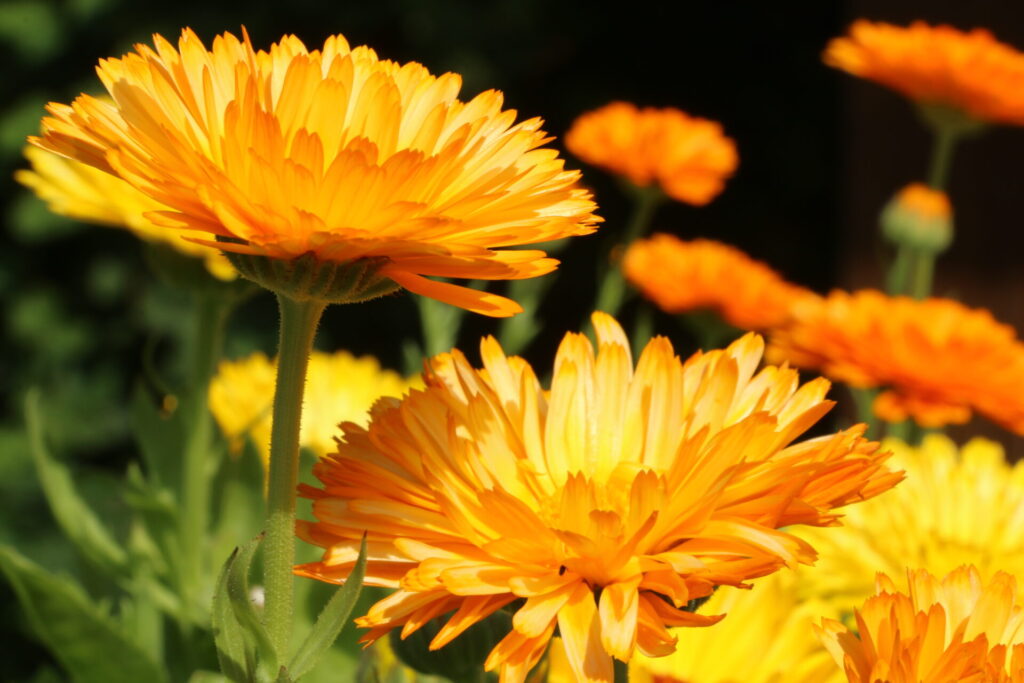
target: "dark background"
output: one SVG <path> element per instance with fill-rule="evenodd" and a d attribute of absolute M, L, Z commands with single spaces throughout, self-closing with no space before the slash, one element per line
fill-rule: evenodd
<path fill-rule="evenodd" d="M 256 47 L 266 47 L 286 32 L 296 33 L 313 49 L 329 34 L 342 32 L 353 45 L 369 44 L 387 59 L 423 62 L 432 72 L 455 71 L 464 76 L 463 100 L 489 87 L 505 91 L 506 106 L 546 120 L 545 130 L 560 138 L 576 115 L 615 99 L 671 107 L 720 121 L 739 146 L 741 166 L 721 197 L 705 208 L 668 204 L 659 211 L 653 228 L 731 242 L 813 290 L 880 285 L 884 252 L 876 230 L 877 212 L 895 190 L 924 176 L 931 141 L 907 103 L 895 94 L 827 68 L 819 60 L 823 46 L 857 16 L 903 24 L 915 19 L 989 28 L 1003 41 L 1024 48 L 1024 4 L 1017 2 L 902 1 L 775 3 L 748 2 L 616 3 L 529 0 L 324 3 L 307 0 L 251 0 L 240 10 L 216 1 L 9 0 L 0 3 L 0 175 L 7 177 L 24 164 L 19 153 L 26 135 L 35 133 L 46 100 L 68 102 L 78 93 L 99 88 L 92 69 L 99 57 L 120 55 L 157 32 L 174 41 L 182 26 L 192 26 L 207 43 L 216 33 L 246 26 Z M 2 299 L 0 463 L 0 538 L 57 567 L 69 558 L 50 532 L 51 522 L 27 462 L 20 404 L 25 389 L 42 386 L 53 448 L 95 470 L 91 486 L 101 492 L 105 476 L 118 476 L 133 453 L 124 406 L 149 352 L 161 367 L 175 367 L 187 303 L 180 293 L 153 283 L 132 235 L 81 225 L 51 215 L 23 187 L 0 183 L 0 295 Z M 937 291 L 992 310 L 997 318 L 1024 328 L 1022 260 L 1024 129 L 996 128 L 958 149 L 950 189 L 958 223 L 955 245 L 937 264 Z M 318 346 L 375 354 L 391 367 L 400 367 L 402 340 L 418 335 L 415 305 L 407 294 L 368 304 L 328 310 Z M 541 307 L 546 330 L 526 354 L 544 367 L 565 330 L 579 328 L 591 303 L 601 238 L 579 238 L 564 253 L 556 285 Z M 277 324 L 272 299 L 260 295 L 233 317 L 228 354 L 272 349 Z M 8 587 L 0 587 L 4 636 L 3 680 L 30 680 L 43 652 L 22 636 Z M 629 207 L 612 177 L 585 167 L 585 182 L 594 189 L 607 233 L 622 229 Z M 981 432 L 1003 441 L 1017 458 L 1024 452 L 1024 441 L 980 422 L 952 431 L 959 438 Z M 459 343 L 472 352 L 480 335 L 496 329 L 493 320 L 468 316 Z M 675 322 L 661 316 L 657 331 L 687 340 Z"/>

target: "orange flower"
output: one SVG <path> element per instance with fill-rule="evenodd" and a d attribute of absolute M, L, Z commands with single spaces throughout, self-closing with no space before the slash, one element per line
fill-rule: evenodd
<path fill-rule="evenodd" d="M 611 317 L 595 312 L 597 355 L 584 335 L 567 334 L 556 357 L 551 391 L 543 391 L 532 368 L 519 357 L 507 358 L 492 337 L 480 343 L 484 370 L 474 370 L 459 351 L 435 357 L 427 371 L 425 391 L 413 390 L 404 401 L 384 399 L 375 407 L 368 429 L 346 424 L 338 453 L 321 461 L 314 469 L 324 488 L 304 487 L 318 521 L 299 523 L 299 536 L 326 549 L 321 561 L 297 567 L 299 574 L 341 584 L 352 569 L 364 530 L 368 530 L 368 584 L 398 589 L 357 620 L 371 641 L 398 626 L 406 636 L 433 618 L 455 610 L 431 644 L 440 649 L 471 624 L 520 599 L 510 632 L 491 652 L 486 668 L 500 670 L 502 681 L 521 681 L 542 655 L 557 626 L 570 664 L 579 680 L 611 681 L 613 657 L 627 662 L 635 651 L 659 657 L 675 650 L 676 637 L 666 627 L 710 625 L 722 618 L 685 611 L 688 600 L 709 595 L 717 584 L 738 585 L 782 567 L 813 562 L 815 551 L 783 528 L 792 524 L 833 525 L 839 519 L 833 508 L 871 497 L 893 486 L 901 476 L 882 467 L 888 455 L 861 437 L 864 426 L 790 445 L 833 405 L 823 398 L 830 384 L 821 378 L 799 387 L 795 370 L 769 367 L 756 374 L 764 343 L 751 333 L 724 350 L 695 355 L 682 363 L 665 337 L 650 341 L 634 369 L 625 333 Z"/>
<path fill-rule="evenodd" d="M 636 186 L 643 187 L 657 183 L 672 198 L 695 205 L 707 204 L 722 191 L 726 179 L 732 175 L 739 163 L 735 143 L 723 134 L 721 125 L 713 121 L 692 117 L 677 109 L 639 108 L 628 102 L 614 102 L 578 117 L 565 136 L 566 147 L 576 156 L 588 163 L 626 177 Z"/>
<path fill-rule="evenodd" d="M 887 24 L 859 20 L 850 25 L 849 36 L 833 39 L 826 48 L 823 58 L 826 64 L 889 87 L 924 105 L 936 105 L 961 111 L 976 120 L 1024 126 L 1024 54 L 996 40 L 988 31 L 980 29 L 964 32 L 949 26 L 931 26 L 919 21 L 906 28 Z"/>
<path fill-rule="evenodd" d="M 681 313 L 702 309 L 712 309 L 731 325 L 742 329 L 755 330 L 767 329 L 781 323 L 788 315 L 794 304 L 801 299 L 815 296 L 812 292 L 788 283 L 766 265 L 749 257 L 741 251 L 728 245 L 708 240 L 684 241 L 668 234 L 656 234 L 650 238 L 635 241 L 627 248 L 622 266 L 627 279 L 663 310 L 670 313 Z"/>
<path fill-rule="evenodd" d="M 824 619 L 818 633 L 852 683 L 874 683 L 881 680 L 890 683 L 944 683 L 948 681 L 969 681 L 977 683 L 1019 683 L 1024 681 L 1024 610 L 1014 577 L 1001 571 L 985 584 L 975 567 L 962 566 L 939 580 L 923 570 L 908 570 L 909 595 L 897 591 L 893 582 L 884 574 L 878 574 L 877 592 L 856 614 L 857 631 L 852 631 L 838 621 Z"/>
<path fill-rule="evenodd" d="M 149 215 L 163 225 L 196 230 L 199 242 L 230 251 L 290 260 L 311 253 L 321 262 L 384 261 L 379 273 L 411 291 L 490 315 L 511 315 L 521 308 L 503 297 L 423 277 L 514 279 L 544 275 L 558 264 L 541 251 L 497 249 L 592 232 L 596 219 L 590 193 L 576 186 L 578 172 L 567 172 L 555 150 L 540 147 L 548 140 L 537 117 L 514 124 L 515 111 L 502 111 L 502 94 L 488 90 L 465 104 L 457 99 L 462 79 L 451 72 L 435 78 L 420 64 L 383 61 L 367 46 L 352 49 L 341 35 L 329 37 L 320 51 L 309 51 L 295 36 L 286 36 L 267 52 L 254 50 L 247 35 L 222 34 L 208 51 L 192 31 L 185 29 L 176 48 L 160 36 L 154 36 L 155 50 L 143 44 L 122 58 L 101 60 L 98 72 L 114 103 L 82 94 L 71 106 L 50 103 L 43 136 L 32 142 L 117 175 L 171 209 Z"/>
<path fill-rule="evenodd" d="M 885 387 L 873 404 L 876 415 L 894 423 L 911 418 L 927 428 L 968 421 L 973 410 L 1020 434 L 1024 434 L 1024 348 L 1012 327 L 997 322 L 986 309 L 970 309 L 951 299 L 933 298 L 921 301 L 905 297 L 890 297 L 871 289 L 851 293 L 835 290 L 826 298 L 798 303 L 790 320 L 774 331 L 768 353 L 772 362 L 788 361 L 799 367 L 817 370 L 832 378 L 857 387 Z"/>

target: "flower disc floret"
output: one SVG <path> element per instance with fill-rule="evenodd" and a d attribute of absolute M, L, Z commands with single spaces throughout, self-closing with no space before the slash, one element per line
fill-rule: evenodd
<path fill-rule="evenodd" d="M 509 315 L 520 310 L 517 304 L 501 297 L 429 278 L 518 279 L 549 273 L 558 263 L 538 250 L 501 249 L 591 232 L 597 220 L 589 193 L 575 185 L 579 173 L 566 171 L 536 117 L 515 124 L 516 112 L 502 109 L 502 93 L 487 90 L 466 103 L 457 98 L 462 79 L 454 73 L 432 76 L 421 64 L 384 61 L 368 46 L 351 48 L 342 35 L 329 37 L 321 50 L 308 50 L 296 36 L 286 36 L 267 51 L 255 51 L 247 35 L 221 34 L 208 50 L 191 30 L 185 29 L 176 47 L 157 34 L 153 47 L 138 44 L 134 53 L 101 61 L 97 71 L 113 102 L 82 94 L 70 105 L 50 103 L 43 134 L 34 143 L 121 177 L 169 209 L 149 214 L 151 219 L 167 226 L 196 230 L 196 240 L 222 250 L 287 260 L 311 254 L 319 261 L 345 263 L 366 259 L 386 259 L 378 273 L 411 291 L 490 315 Z"/>
<path fill-rule="evenodd" d="M 747 580 L 815 559 L 814 550 L 782 527 L 838 524 L 835 508 L 879 494 L 901 479 L 882 465 L 889 455 L 862 438 L 864 425 L 796 444 L 792 443 L 833 405 L 824 398 L 830 384 L 821 378 L 800 386 L 795 370 L 769 366 L 757 372 L 764 343 L 751 333 L 724 349 L 679 360 L 666 338 L 654 338 L 634 366 L 625 333 L 611 317 L 593 314 L 598 350 L 582 335 L 568 334 L 557 352 L 550 391 L 543 390 L 531 366 L 518 357 L 506 357 L 492 337 L 481 342 L 482 370 L 474 369 L 457 350 L 431 360 L 424 391 L 413 390 L 404 401 L 384 399 L 376 405 L 368 428 L 345 425 L 338 452 L 315 466 L 323 488 L 302 487 L 312 500 L 316 522 L 299 523 L 299 536 L 326 549 L 322 560 L 298 567 L 299 574 L 344 583 L 355 561 L 364 531 L 368 534 L 367 583 L 397 589 L 357 620 L 372 640 L 397 627 L 406 636 L 437 616 L 450 614 L 431 645 L 440 649 L 473 623 L 516 601 L 512 630 L 491 652 L 486 668 L 499 670 L 504 681 L 521 681 L 541 657 L 557 627 L 573 672 L 581 680 L 611 681 L 613 657 L 627 662 L 638 651 L 653 657 L 673 652 L 677 637 L 667 627 L 711 625 L 722 617 L 686 611 L 688 601 L 710 595 L 716 585 L 744 586 Z"/>

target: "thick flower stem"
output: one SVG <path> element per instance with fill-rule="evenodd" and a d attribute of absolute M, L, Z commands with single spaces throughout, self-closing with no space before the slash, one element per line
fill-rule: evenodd
<path fill-rule="evenodd" d="M 629 666 L 627 662 L 623 662 L 616 658 L 613 659 L 614 683 L 628 683 L 629 677 Z"/>
<path fill-rule="evenodd" d="M 618 262 L 621 257 L 615 250 L 627 246 L 646 233 L 655 211 L 663 196 L 658 188 L 651 187 L 647 188 L 638 188 L 632 217 L 617 247 L 612 250 L 600 286 L 595 305 L 595 309 L 615 316 L 623 302 L 626 292 L 625 279 Z"/>
<path fill-rule="evenodd" d="M 182 465 L 182 491 L 180 529 L 183 586 L 190 601 L 190 607 L 196 607 L 204 614 L 209 597 L 202 592 L 206 574 L 204 545 L 207 539 L 208 513 L 210 505 L 210 476 L 213 469 L 210 460 L 212 420 L 208 407 L 208 387 L 223 349 L 225 323 L 233 303 L 231 299 L 197 291 L 194 296 L 195 317 L 191 340 L 188 412 L 186 419 L 188 434 Z"/>
<path fill-rule="evenodd" d="M 287 661 L 293 624 L 294 585 L 292 572 L 295 553 L 294 527 L 299 458 L 299 441 L 303 396 L 309 357 L 317 326 L 326 303 L 314 300 L 297 301 L 279 294 L 278 299 L 281 318 L 276 386 L 273 407 L 270 458 L 268 481 L 268 516 L 264 548 L 265 580 L 265 608 L 264 619 L 270 638 L 280 661 Z"/>

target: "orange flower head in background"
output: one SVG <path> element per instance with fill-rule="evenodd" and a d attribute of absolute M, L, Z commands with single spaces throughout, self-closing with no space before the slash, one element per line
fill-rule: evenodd
<path fill-rule="evenodd" d="M 764 330 L 780 324 L 789 314 L 796 302 L 815 295 L 810 291 L 788 283 L 764 263 L 754 260 L 738 249 L 722 243 L 703 239 L 685 241 L 668 234 L 655 234 L 649 238 L 635 241 L 627 248 L 622 264 L 626 278 L 661 309 L 669 313 L 682 313 L 704 309 L 713 310 L 732 326 L 748 330 Z"/>
<path fill-rule="evenodd" d="M 654 338 L 634 366 L 625 333 L 609 315 L 594 313 L 597 353 L 583 334 L 567 334 L 557 353 L 550 392 L 543 390 L 532 367 L 519 357 L 506 357 L 493 337 L 480 343 L 484 369 L 475 370 L 457 350 L 430 361 L 425 390 L 414 390 L 403 401 L 384 399 L 375 406 L 368 428 L 346 425 L 338 452 L 315 465 L 322 488 L 302 487 L 312 501 L 316 522 L 299 522 L 298 535 L 325 550 L 321 561 L 297 567 L 299 575 L 343 583 L 355 563 L 363 533 L 368 530 L 367 584 L 398 589 L 357 620 L 371 641 L 398 627 L 406 636 L 433 618 L 454 611 L 431 644 L 440 649 L 469 626 L 517 600 L 512 630 L 492 651 L 485 665 L 507 681 L 522 681 L 543 654 L 557 627 L 571 668 L 579 680 L 612 681 L 612 657 L 628 662 L 635 652 L 664 657 L 675 649 L 677 638 L 667 627 L 711 625 L 722 617 L 686 611 L 687 601 L 710 595 L 716 585 L 738 585 L 783 567 L 814 562 L 815 551 L 782 527 L 837 524 L 836 507 L 869 498 L 893 486 L 902 476 L 883 467 L 888 454 L 862 438 L 863 426 L 794 444 L 833 404 L 824 398 L 830 383 L 820 378 L 800 386 L 795 370 L 770 366 L 756 373 L 763 350 L 762 338 L 750 333 L 726 348 L 681 361 L 666 338 Z"/>
<path fill-rule="evenodd" d="M 656 184 L 671 198 L 694 205 L 706 205 L 723 190 L 725 182 L 735 171 L 738 164 L 738 156 L 735 143 L 724 134 L 720 123 L 691 116 L 677 109 L 639 108 L 628 102 L 614 102 L 577 117 L 565 137 L 566 148 L 583 161 L 624 177 L 640 188 Z"/>
<path fill-rule="evenodd" d="M 1024 348 L 1012 327 L 997 322 L 987 310 L 968 308 L 953 300 L 940 298 L 917 300 L 906 297 L 890 297 L 872 289 L 849 293 L 836 290 L 824 299 L 800 301 L 787 323 L 774 330 L 767 356 L 773 362 L 787 361 L 799 367 L 812 369 L 855 387 L 883 387 L 874 404 L 875 413 L 890 423 L 912 418 L 926 428 L 967 422 L 975 411 L 1017 433 L 1024 434 Z"/>
<path fill-rule="evenodd" d="M 909 593 L 899 592 L 888 576 L 879 573 L 876 596 L 869 598 L 856 615 L 856 632 L 836 620 L 824 619 L 818 633 L 852 683 L 920 683 L 944 683 L 948 681 L 968 681 L 976 683 L 1019 683 L 1024 681 L 1024 608 L 1015 577 L 1000 571 L 985 582 L 973 566 L 962 566 L 940 579 L 923 570 L 908 570 Z"/>
<path fill-rule="evenodd" d="M 1010 46 L 999 42 L 987 30 L 977 29 L 965 32 L 949 26 L 934 26 L 918 21 L 908 27 L 858 20 L 851 25 L 847 36 L 833 39 L 824 52 L 824 63 L 854 75 L 874 81 L 897 91 L 923 105 L 935 105 L 960 111 L 976 121 L 1024 126 L 1024 54 Z"/>
<path fill-rule="evenodd" d="M 153 48 L 141 44 L 124 57 L 101 60 L 97 72 L 114 102 L 82 95 L 69 105 L 50 103 L 38 145 L 117 175 L 169 209 L 148 216 L 162 225 L 195 230 L 199 241 L 225 250 L 286 260 L 312 254 L 318 261 L 342 263 L 365 259 L 385 260 L 380 273 L 408 290 L 489 315 L 509 315 L 521 310 L 516 303 L 495 295 L 434 280 L 427 276 L 491 279 L 529 278 L 551 272 L 558 263 L 540 251 L 499 249 L 589 233 L 597 220 L 589 192 L 577 187 L 578 172 L 565 171 L 556 150 L 541 147 L 549 140 L 536 117 L 515 124 L 516 112 L 502 109 L 502 94 L 488 90 L 465 103 L 457 98 L 462 79 L 452 72 L 436 77 L 419 64 L 381 60 L 369 46 L 351 48 L 341 35 L 329 37 L 321 50 L 308 50 L 295 36 L 286 36 L 267 51 L 255 51 L 247 35 L 221 34 L 208 51 L 193 31 L 185 29 L 176 47 L 157 34 Z"/>
<path fill-rule="evenodd" d="M 167 208 L 143 194 L 121 179 L 90 166 L 30 145 L 23 150 L 32 167 L 15 172 L 16 180 L 33 191 L 54 213 L 85 222 L 126 228 L 143 240 L 164 244 L 187 256 L 202 259 L 208 271 L 219 280 L 233 280 L 238 274 L 222 253 L 184 239 L 193 232 L 159 227 L 147 218 L 146 214 Z"/>

